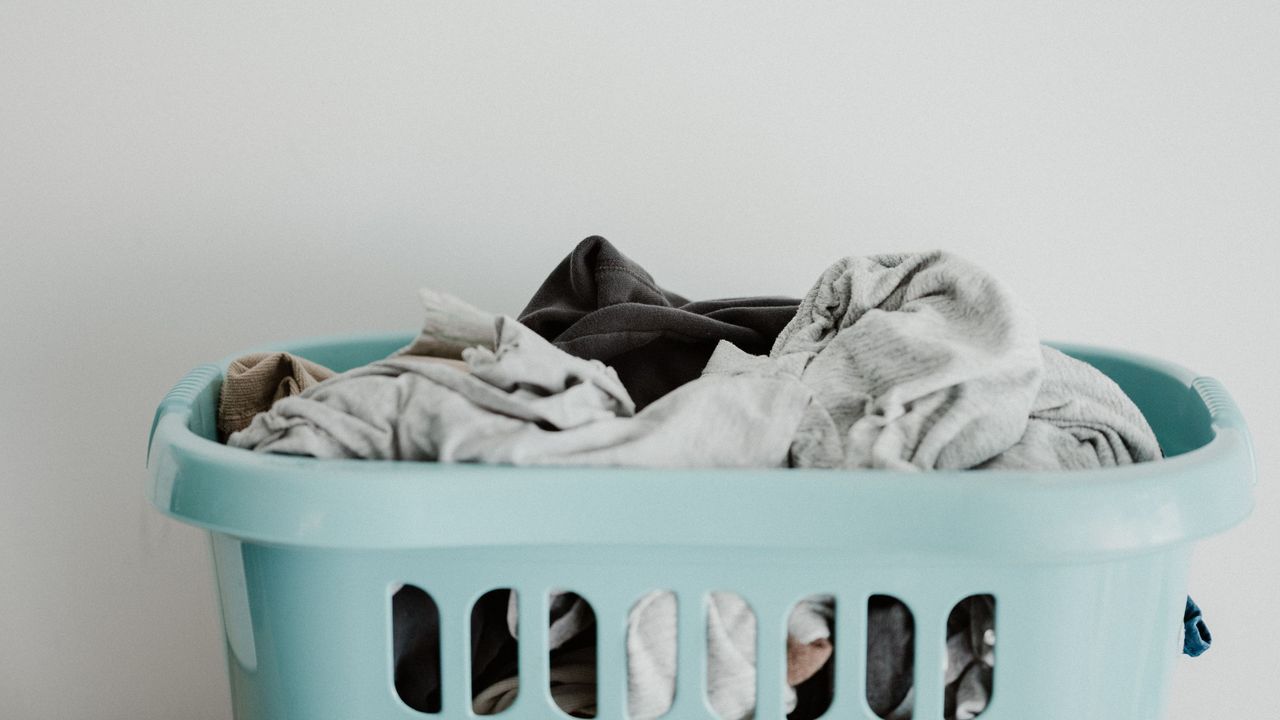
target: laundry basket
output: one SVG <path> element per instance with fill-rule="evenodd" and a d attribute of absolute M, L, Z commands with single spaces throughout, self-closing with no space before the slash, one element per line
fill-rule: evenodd
<path fill-rule="evenodd" d="M 587 469 L 332 460 L 252 453 L 216 442 L 216 405 L 226 362 L 196 367 L 169 392 L 157 410 L 148 453 L 150 499 L 163 513 L 211 532 L 235 715 L 238 720 L 471 718 L 469 618 L 473 601 L 493 588 L 515 589 L 521 618 L 518 700 L 499 718 L 564 718 L 549 696 L 546 624 L 550 589 L 571 589 L 591 603 L 596 617 L 598 718 L 623 718 L 626 710 L 626 621 L 633 603 L 653 588 L 674 591 L 678 604 L 677 683 L 671 718 L 715 718 L 705 701 L 706 597 L 712 591 L 736 591 L 757 614 L 757 719 L 783 718 L 787 612 L 800 597 L 824 593 L 835 597 L 834 699 L 824 717 L 875 720 L 865 698 L 867 606 L 872 595 L 891 595 L 908 605 L 914 618 L 914 719 L 943 718 L 946 622 L 953 605 L 971 594 L 996 597 L 997 660 L 987 720 L 1154 720 L 1163 716 L 1171 670 L 1179 654 L 1189 558 L 1194 541 L 1234 526 L 1250 512 L 1255 473 L 1249 436 L 1236 405 L 1218 382 L 1169 363 L 1101 348 L 1057 345 L 1112 377 L 1146 414 L 1167 457 L 1163 461 L 1081 472 Z M 393 686 L 391 595 L 402 583 L 418 586 L 435 599 L 440 620 L 441 710 L 437 716 L 416 712 L 401 702 Z M 276 346 L 340 371 L 384 357 L 409 342 L 408 335 L 321 339 Z"/>

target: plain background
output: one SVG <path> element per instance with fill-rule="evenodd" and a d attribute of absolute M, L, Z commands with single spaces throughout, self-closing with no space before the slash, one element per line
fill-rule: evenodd
<path fill-rule="evenodd" d="M 1045 338 L 1113 345 L 1167 358 L 1223 380 L 1242 406 L 1257 442 L 1259 508 L 1248 522 L 1196 551 L 1191 591 L 1205 609 L 1217 642 L 1204 658 L 1179 662 L 1170 719 L 1271 717 L 1280 707 L 1274 669 L 1280 653 L 1277 375 L 1280 244 L 1280 6 L 1274 2 L 1115 3 L 1110 1 L 917 3 L 892 1 L 827 3 L 351 3 L 0 3 L 0 718 L 228 719 L 227 688 L 206 541 L 200 532 L 165 519 L 144 503 L 144 451 L 151 414 L 162 394 L 190 367 L 262 342 L 321 334 L 417 328 L 416 287 L 438 286 L 495 310 L 516 313 L 551 268 L 585 235 L 605 234 L 669 287 L 692 297 L 803 293 L 829 263 L 842 255 L 946 247 L 985 265 L 1032 305 Z"/>

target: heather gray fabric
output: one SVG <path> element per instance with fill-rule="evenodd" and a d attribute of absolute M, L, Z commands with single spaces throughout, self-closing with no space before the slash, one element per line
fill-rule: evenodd
<path fill-rule="evenodd" d="M 806 397 L 807 401 L 790 442 L 787 464 L 793 467 L 835 467 L 843 453 L 840 437 L 830 413 L 821 400 L 800 380 L 805 361 L 799 354 L 773 358 L 748 354 L 725 340 L 716 345 L 703 373 L 735 377 L 745 377 L 770 380 Z"/>
<path fill-rule="evenodd" d="M 497 315 L 478 308 L 450 294 L 428 288 L 422 288 L 418 292 L 424 313 L 423 327 L 412 343 L 398 351 L 395 355 L 429 356 L 460 359 L 464 350 L 473 347 L 493 348 L 495 340 L 493 330 Z"/>
<path fill-rule="evenodd" d="M 740 373 L 777 377 L 799 377 L 825 412 L 811 406 L 793 442 L 791 465 L 802 467 L 872 467 L 906 469 L 1092 469 L 1160 458 L 1154 432 L 1133 403 L 1115 383 L 1097 369 L 1038 342 L 1026 312 L 998 283 L 975 266 L 946 252 L 842 259 L 826 271 L 803 301 L 795 319 L 780 334 L 769 358 L 735 357 Z"/>
<path fill-rule="evenodd" d="M 1051 347 L 1042 346 L 1041 351 L 1045 372 L 1025 430 L 1019 441 L 996 457 L 981 465 L 978 469 L 1063 470 L 1085 470 L 1154 460 L 1161 458 L 1161 451 L 1153 431 L 1139 409 L 1112 380 L 1093 366 L 1070 357 Z"/>
<path fill-rule="evenodd" d="M 345 373 L 296 396 L 283 399 L 229 439 L 229 444 L 259 451 L 319 457 L 536 464 L 671 467 L 778 467 L 786 465 L 791 440 L 811 401 L 810 392 L 793 379 L 710 373 L 682 387 L 635 415 L 630 398 L 611 369 L 598 362 L 568 356 L 511 318 L 498 318 L 494 351 L 477 347 L 463 351 L 471 374 L 411 356 L 392 357 Z"/>
<path fill-rule="evenodd" d="M 1039 384 L 1042 366 L 1034 325 L 1028 313 L 995 279 L 960 257 L 938 252 L 843 258 L 825 271 L 803 300 L 797 314 L 777 338 L 769 356 L 802 369 L 800 377 L 827 410 L 832 424 L 818 431 L 835 433 L 834 438 L 804 438 L 793 459 L 798 466 L 822 467 L 917 469 L 956 469 L 976 466 L 1010 447 L 1022 436 Z"/>

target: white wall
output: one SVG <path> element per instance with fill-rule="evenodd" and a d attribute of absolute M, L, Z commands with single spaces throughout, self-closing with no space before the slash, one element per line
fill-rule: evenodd
<path fill-rule="evenodd" d="M 1260 508 L 1247 524 L 1199 549 L 1191 580 L 1217 640 L 1206 657 L 1180 663 L 1172 720 L 1268 716 L 1280 708 L 1273 672 L 1280 645 L 1277 378 L 1280 242 L 1280 6 L 1273 2 L 883 2 L 853 3 L 477 3 L 0 3 L 0 718 L 228 719 L 229 708 L 207 551 L 201 533 L 161 518 L 142 499 L 145 436 L 156 401 L 187 368 L 259 342 L 315 334 L 416 328 L 416 287 L 440 286 L 496 310 L 516 312 L 548 271 L 584 235 L 606 234 L 665 284 L 692 297 L 801 292 L 839 255 L 942 246 L 989 266 L 1033 305 L 1045 337 L 1115 345 L 1166 357 L 1221 378 L 1240 401 L 1258 442 Z"/>

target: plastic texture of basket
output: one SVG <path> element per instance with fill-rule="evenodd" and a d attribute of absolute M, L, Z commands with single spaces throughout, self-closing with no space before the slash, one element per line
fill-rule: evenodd
<path fill-rule="evenodd" d="M 1167 362 L 1103 348 L 1053 343 L 1115 379 L 1148 417 L 1166 456 L 1162 461 L 1084 472 L 749 470 L 650 470 L 634 468 L 549 468 L 318 459 L 253 453 L 217 443 L 215 425 L 219 388 L 227 360 L 195 368 L 167 394 L 157 409 L 148 449 L 149 499 L 161 512 L 210 531 L 236 720 L 472 718 L 468 635 L 472 602 L 495 587 L 516 590 L 522 622 L 518 661 L 521 689 L 514 705 L 498 717 L 517 719 L 565 717 L 551 701 L 545 630 L 548 591 L 568 588 L 591 602 L 597 622 L 597 718 L 626 717 L 626 621 L 633 602 L 652 589 L 673 590 L 678 601 L 677 688 L 670 718 L 715 718 L 705 701 L 706 596 L 711 591 L 733 591 L 745 597 L 757 616 L 757 718 L 783 718 L 787 612 L 799 598 L 818 593 L 835 596 L 834 699 L 824 717 L 876 720 L 865 698 L 867 602 L 872 595 L 892 595 L 906 604 L 914 616 L 914 719 L 943 718 L 946 620 L 957 601 L 979 593 L 996 597 L 998 637 L 993 693 L 984 720 L 1162 719 L 1172 670 L 1179 656 L 1189 561 L 1194 542 L 1238 524 L 1252 509 L 1255 472 L 1251 442 L 1238 408 L 1220 383 Z M 421 714 L 402 703 L 393 687 L 391 594 L 403 582 L 429 592 L 440 612 L 441 714 Z M 382 358 L 407 343 L 409 336 L 385 335 L 305 341 L 274 346 L 340 371 Z M 522 619 L 543 618 L 541 635 Z"/>

